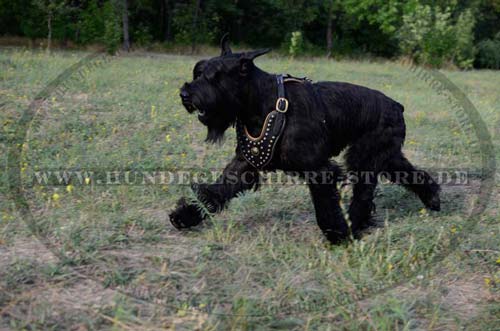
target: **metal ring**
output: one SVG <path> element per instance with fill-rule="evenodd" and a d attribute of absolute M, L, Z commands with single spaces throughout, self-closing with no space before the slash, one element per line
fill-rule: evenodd
<path fill-rule="evenodd" d="M 285 98 L 281 97 L 277 99 L 275 108 L 277 112 L 286 113 L 288 108 L 289 104 L 288 100 Z M 280 109 L 279 106 L 282 101 L 285 103 L 285 106 L 283 110 Z"/>

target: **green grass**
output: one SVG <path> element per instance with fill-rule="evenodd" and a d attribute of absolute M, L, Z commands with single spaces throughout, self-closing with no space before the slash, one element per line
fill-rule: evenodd
<path fill-rule="evenodd" d="M 51 252 L 34 237 L 12 203 L 7 199 L 6 166 L 7 145 L 20 115 L 39 91 L 58 74 L 87 54 L 72 52 L 44 53 L 13 49 L 0 51 L 0 205 L 0 328 L 25 329 L 92 329 L 261 330 L 265 329 L 300 330 L 449 330 L 453 329 L 492 330 L 498 326 L 500 237 L 498 185 L 484 214 L 470 221 L 466 216 L 480 183 L 475 177 L 468 186 L 443 186 L 443 212 L 428 214 L 419 201 L 400 188 L 385 184 L 377 192 L 377 226 L 349 245 L 329 246 L 317 228 L 307 186 L 264 186 L 257 192 L 249 192 L 232 201 L 228 209 L 193 231 L 176 231 L 165 218 L 180 196 L 190 194 L 187 185 L 98 185 L 95 177 L 87 184 L 64 186 L 27 185 L 26 192 L 37 229 L 50 244 Z M 122 169 L 139 170 L 220 169 L 229 161 L 234 149 L 234 130 L 229 130 L 222 146 L 204 145 L 205 129 L 181 107 L 177 88 L 190 78 L 196 57 L 141 54 L 116 57 L 71 84 L 63 97 L 49 96 L 48 106 L 40 109 L 29 131 L 20 167 L 26 185 L 35 171 L 45 169 Z M 269 72 L 285 72 L 318 80 L 347 81 L 378 89 L 404 104 L 408 131 L 405 152 L 416 165 L 426 168 L 480 168 L 480 151 L 470 147 L 470 135 L 462 130 L 450 104 L 401 64 L 262 58 L 257 64 Z M 477 108 L 492 134 L 496 157 L 499 162 L 500 74 L 494 71 L 465 72 L 445 72 Z M 349 188 L 344 191 L 344 205 L 348 204 Z"/>

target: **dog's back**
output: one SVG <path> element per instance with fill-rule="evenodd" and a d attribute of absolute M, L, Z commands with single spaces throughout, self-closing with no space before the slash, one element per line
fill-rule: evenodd
<path fill-rule="evenodd" d="M 405 125 L 403 116 L 404 108 L 401 104 L 379 91 L 354 84 L 342 82 L 318 82 L 313 85 L 317 95 L 327 115 L 328 126 L 334 130 L 337 141 L 337 144 L 341 142 L 342 148 L 367 133 L 383 130 L 390 127 L 396 129 L 398 135 L 404 137 Z"/>

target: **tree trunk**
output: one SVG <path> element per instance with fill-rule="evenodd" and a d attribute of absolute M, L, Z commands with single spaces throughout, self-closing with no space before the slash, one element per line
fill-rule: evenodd
<path fill-rule="evenodd" d="M 332 5 L 330 5 L 329 12 L 328 11 L 326 38 L 327 57 L 329 58 L 332 56 L 333 40 L 333 30 L 332 32 L 333 26 L 332 28 L 333 22 L 333 14 Z"/>
<path fill-rule="evenodd" d="M 48 27 L 48 31 L 47 46 L 47 52 L 50 52 L 51 48 L 52 34 L 52 12 L 49 12 L 48 15 L 47 23 Z"/>
<path fill-rule="evenodd" d="M 164 0 L 164 41 L 169 41 L 170 39 L 171 19 L 171 14 L 169 6 L 169 0 Z"/>
<path fill-rule="evenodd" d="M 123 0 L 123 10 L 122 14 L 123 30 L 123 49 L 128 52 L 130 51 L 129 27 L 128 4 L 128 0 Z"/>
<path fill-rule="evenodd" d="M 201 0 L 195 0 L 195 7 L 193 16 L 192 27 L 192 39 L 191 52 L 193 55 L 196 49 L 197 29 L 198 23 L 199 9 L 201 2 Z"/>

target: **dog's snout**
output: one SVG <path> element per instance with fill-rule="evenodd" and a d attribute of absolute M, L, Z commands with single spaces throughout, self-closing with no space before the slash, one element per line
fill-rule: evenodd
<path fill-rule="evenodd" d="M 192 100 L 192 97 L 188 90 L 188 83 L 186 83 L 181 87 L 180 92 L 180 94 L 179 95 L 182 101 L 182 103 L 185 107 L 190 113 L 196 110 Z"/>
<path fill-rule="evenodd" d="M 184 88 L 182 88 L 180 92 L 180 97 L 183 99 L 185 99 L 189 97 L 189 95 L 188 91 Z"/>

